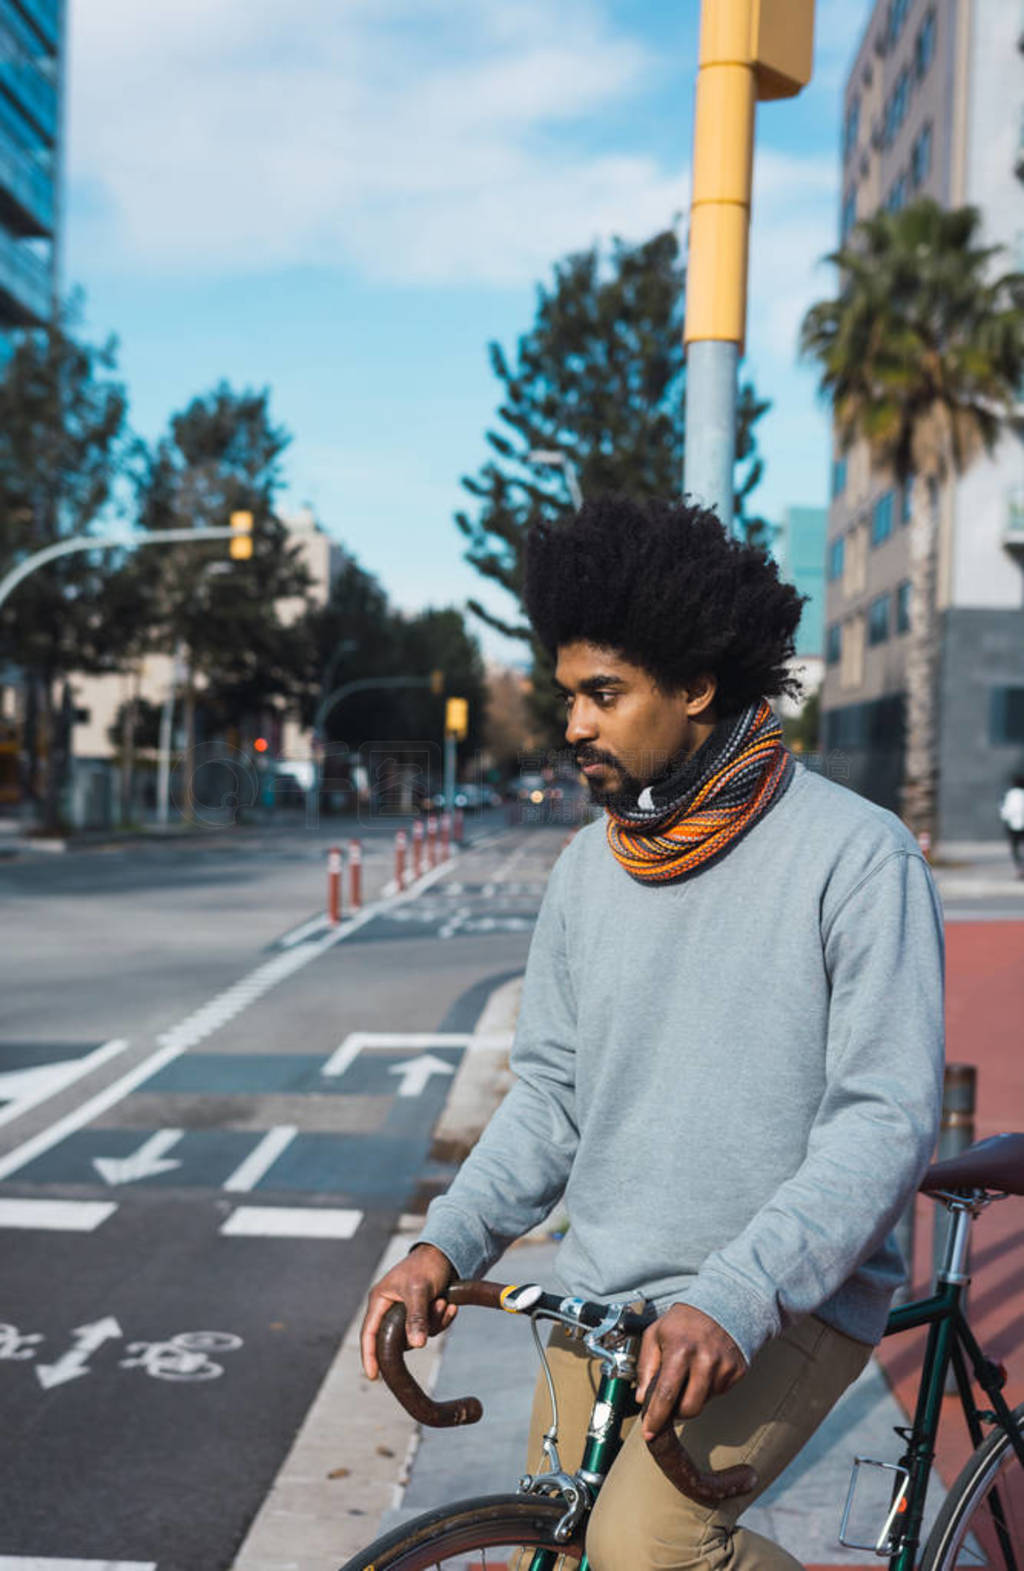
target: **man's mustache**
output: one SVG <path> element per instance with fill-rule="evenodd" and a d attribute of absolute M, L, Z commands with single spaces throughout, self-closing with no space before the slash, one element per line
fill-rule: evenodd
<path fill-rule="evenodd" d="M 621 770 L 621 765 L 618 759 L 613 755 L 591 749 L 580 749 L 575 756 L 577 767 L 582 768 L 587 765 L 596 764 L 603 764 Z"/>

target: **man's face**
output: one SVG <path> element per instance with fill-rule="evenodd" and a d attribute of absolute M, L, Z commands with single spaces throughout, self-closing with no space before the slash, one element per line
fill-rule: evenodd
<path fill-rule="evenodd" d="M 696 750 L 711 732 L 715 723 L 711 706 L 715 690 L 714 678 L 702 678 L 688 689 L 673 693 L 662 691 L 647 672 L 610 649 L 581 641 L 559 647 L 555 679 L 566 703 L 566 737 L 585 776 L 592 800 L 599 804 L 634 803 L 640 790 Z"/>

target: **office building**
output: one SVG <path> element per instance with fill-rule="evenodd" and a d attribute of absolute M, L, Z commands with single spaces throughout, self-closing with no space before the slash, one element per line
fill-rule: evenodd
<path fill-rule="evenodd" d="M 780 713 L 787 715 L 798 713 L 810 696 L 820 688 L 824 669 L 823 658 L 825 593 L 824 567 L 828 514 L 824 507 L 791 506 L 785 509 L 782 520 L 776 531 L 773 550 L 781 578 L 790 583 L 807 598 L 796 635 L 796 659 L 791 663 L 803 686 L 803 698 L 799 704 L 787 699 L 779 702 Z"/>
<path fill-rule="evenodd" d="M 61 87 L 65 0 L 0 0 L 0 365 L 9 358 L 18 330 L 44 325 L 52 315 L 57 289 L 61 131 Z"/>
<path fill-rule="evenodd" d="M 1004 267 L 1024 267 L 1024 36 L 1024 10 L 1006 0 L 877 0 L 844 90 L 840 233 L 844 239 L 857 221 L 885 206 L 894 210 L 926 193 L 947 206 L 976 205 L 982 214 L 984 242 L 1005 246 Z M 982 457 L 945 487 L 941 500 L 937 596 L 940 628 L 938 833 L 946 841 L 992 838 L 1002 833 L 996 809 L 1010 774 L 1024 765 L 1024 442 L 1008 429 L 991 458 Z M 884 805 L 897 809 L 903 764 L 903 690 L 909 591 L 909 492 L 871 464 L 864 443 L 843 454 L 835 445 L 826 557 L 825 677 L 823 691 L 823 743 L 847 757 L 850 784 Z"/>

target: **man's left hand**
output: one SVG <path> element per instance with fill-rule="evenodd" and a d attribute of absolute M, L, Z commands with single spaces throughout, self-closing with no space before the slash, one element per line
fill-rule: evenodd
<path fill-rule="evenodd" d="M 642 1419 L 644 1439 L 650 1439 L 676 1418 L 696 1418 L 709 1398 L 724 1392 L 740 1379 L 747 1367 L 742 1354 L 730 1335 L 713 1319 L 692 1306 L 673 1304 L 643 1335 L 638 1362 L 637 1400 L 642 1402 L 650 1391 L 650 1400 Z"/>

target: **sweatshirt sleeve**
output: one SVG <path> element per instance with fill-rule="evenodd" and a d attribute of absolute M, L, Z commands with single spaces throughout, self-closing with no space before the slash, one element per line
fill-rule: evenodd
<path fill-rule="evenodd" d="M 516 1080 L 446 1193 L 430 1204 L 419 1241 L 433 1244 L 446 1255 L 463 1279 L 480 1275 L 500 1256 L 507 1244 L 543 1220 L 563 1193 L 578 1143 L 575 1102 L 576 1002 L 567 954 L 563 897 L 564 854 L 549 879 L 529 952 L 519 1019 L 510 1061 Z"/>
<path fill-rule="evenodd" d="M 824 956 L 831 987 L 826 1053 L 826 1085 L 801 1166 L 765 1202 L 738 1237 L 710 1255 L 680 1300 L 700 1309 L 724 1326 L 750 1362 L 759 1347 L 794 1318 L 818 1310 L 885 1240 L 916 1188 L 933 1152 L 940 1118 L 944 1053 L 944 952 L 941 908 L 927 866 L 919 855 L 898 850 L 872 869 L 845 899 L 823 930 Z"/>

